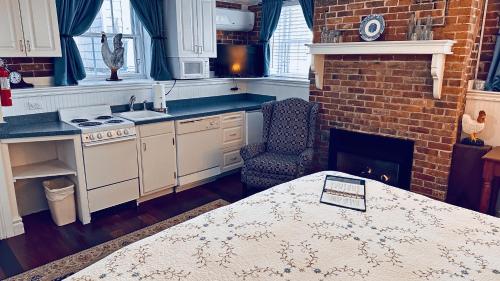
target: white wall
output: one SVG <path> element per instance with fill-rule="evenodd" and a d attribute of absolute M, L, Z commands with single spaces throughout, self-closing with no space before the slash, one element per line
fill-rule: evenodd
<path fill-rule="evenodd" d="M 485 141 L 486 144 L 494 146 L 500 146 L 500 93 L 496 93 L 479 91 L 469 91 L 467 94 L 465 110 L 465 113 L 471 115 L 475 120 L 480 110 L 484 110 L 486 113 L 486 118 L 485 129 L 480 133 L 479 133 L 478 137 Z"/>
<path fill-rule="evenodd" d="M 480 110 L 484 110 L 486 113 L 485 129 L 477 135 L 480 139 L 484 140 L 486 144 L 493 146 L 500 146 L 500 93 L 480 91 L 470 90 L 467 94 L 466 100 L 465 113 L 471 115 L 475 120 Z M 499 195 L 496 207 L 497 212 L 496 216 L 500 218 L 500 197 Z"/>

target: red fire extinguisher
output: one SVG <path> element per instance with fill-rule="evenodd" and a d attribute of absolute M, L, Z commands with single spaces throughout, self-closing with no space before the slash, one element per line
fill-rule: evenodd
<path fill-rule="evenodd" d="M 4 106 L 12 106 L 12 97 L 11 93 L 9 75 L 10 75 L 9 71 L 4 67 L 6 66 L 0 66 L 0 97 L 1 105 Z"/>

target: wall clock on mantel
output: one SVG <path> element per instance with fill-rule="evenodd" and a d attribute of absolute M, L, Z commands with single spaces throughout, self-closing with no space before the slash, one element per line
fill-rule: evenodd
<path fill-rule="evenodd" d="M 383 33 L 385 29 L 385 21 L 382 15 L 376 14 L 372 14 L 374 15 L 369 15 L 364 18 L 361 23 L 359 30 L 361 39 L 365 41 L 374 41 L 380 38 Z"/>

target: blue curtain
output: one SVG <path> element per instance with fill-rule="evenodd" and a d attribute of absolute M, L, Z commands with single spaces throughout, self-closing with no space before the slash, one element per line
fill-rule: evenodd
<path fill-rule="evenodd" d="M 313 27 L 314 7 L 314 0 L 299 0 L 305 19 L 307 25 L 310 30 L 312 31 Z"/>
<path fill-rule="evenodd" d="M 496 37 L 496 44 L 493 59 L 491 64 L 486 82 L 486 90 L 491 91 L 500 91 L 500 32 Z"/>
<path fill-rule="evenodd" d="M 269 77 L 269 72 L 271 56 L 270 53 L 269 41 L 277 26 L 280 16 L 283 0 L 262 0 L 262 13 L 261 28 L 259 36 L 259 41 L 262 45 L 264 49 L 264 75 Z"/>
<path fill-rule="evenodd" d="M 151 49 L 152 51 L 150 76 L 156 80 L 171 80 L 172 77 L 168 69 L 167 60 L 167 56 L 166 39 L 164 29 L 164 23 L 163 0 L 131 0 L 132 7 L 136 13 L 151 37 Z"/>
<path fill-rule="evenodd" d="M 94 19 L 98 13 L 104 0 L 56 0 L 61 46 L 62 57 L 54 59 L 54 75 L 55 85 L 59 86 L 72 85 L 77 85 L 79 80 L 85 79 L 86 75 L 82 60 L 77 46 L 73 38 L 82 34 L 89 29 Z"/>

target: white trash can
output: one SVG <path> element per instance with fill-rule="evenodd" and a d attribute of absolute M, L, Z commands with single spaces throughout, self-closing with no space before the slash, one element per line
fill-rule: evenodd
<path fill-rule="evenodd" d="M 45 190 L 45 194 L 47 199 L 53 221 L 59 226 L 62 226 L 76 221 L 76 215 L 74 193 L 74 183 L 64 177 L 43 181 L 43 185 Z"/>

